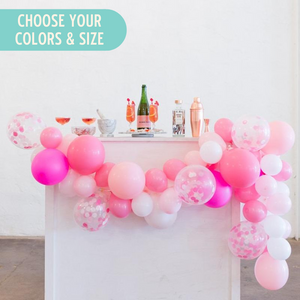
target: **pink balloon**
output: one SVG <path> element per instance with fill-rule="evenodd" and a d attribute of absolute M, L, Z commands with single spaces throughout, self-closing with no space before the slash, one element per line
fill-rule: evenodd
<path fill-rule="evenodd" d="M 93 173 L 97 171 L 102 165 L 104 161 L 105 155 L 104 148 L 100 140 L 95 137 L 88 135 L 82 135 L 73 140 L 70 145 L 68 149 L 68 155 L 67 155 L 70 165 L 74 170 L 83 175 L 88 175 Z"/>
<path fill-rule="evenodd" d="M 175 188 L 168 188 L 160 195 L 158 203 L 159 205 L 159 207 L 164 213 L 171 214 L 177 213 L 180 209 L 182 204 L 182 202 L 178 195 L 174 189 Z"/>
<path fill-rule="evenodd" d="M 187 165 L 199 165 L 206 166 L 207 164 L 208 163 L 204 162 L 200 155 L 200 152 L 196 150 L 192 151 L 190 151 L 185 155 L 184 159 L 184 163 Z"/>
<path fill-rule="evenodd" d="M 257 192 L 255 188 L 255 184 L 251 186 L 246 188 L 235 188 L 234 190 L 234 194 L 237 200 L 243 203 L 245 203 L 249 201 L 258 199 L 260 196 Z"/>
<path fill-rule="evenodd" d="M 71 143 L 74 139 L 78 137 L 76 134 L 71 134 L 73 133 L 69 134 L 68 134 L 63 137 L 61 142 L 59 146 L 55 149 L 59 150 L 67 156 L 68 149 Z"/>
<path fill-rule="evenodd" d="M 36 180 L 40 183 L 44 185 L 53 185 L 57 184 L 63 180 L 66 176 L 68 172 L 69 168 L 68 161 L 64 154 L 59 151 L 55 149 L 45 149 L 36 155 L 32 162 L 31 169 L 32 174 Z"/>
<path fill-rule="evenodd" d="M 231 133 L 233 125 L 233 122 L 230 120 L 226 118 L 221 118 L 215 123 L 214 128 L 215 133 L 216 133 L 226 142 L 231 142 L 232 140 Z"/>
<path fill-rule="evenodd" d="M 221 137 L 221 136 L 214 132 L 207 132 L 203 134 L 200 137 L 198 142 L 200 147 L 206 142 L 208 141 L 212 141 L 216 142 L 221 146 L 223 151 L 226 149 L 226 144 L 222 138 Z"/>
<path fill-rule="evenodd" d="M 281 121 L 275 121 L 269 123 L 270 129 L 270 140 L 262 150 L 264 153 L 269 154 L 281 155 L 285 153 L 292 148 L 293 145 L 295 141 L 295 134 L 293 129 L 288 123 Z"/>
<path fill-rule="evenodd" d="M 173 181 L 174 181 L 177 175 L 180 171 L 182 169 L 187 166 L 186 165 L 186 164 L 180 160 L 176 159 L 171 159 L 167 161 L 166 161 L 163 167 L 163 170 L 167 177 L 169 179 Z M 200 154 L 199 155 L 200 157 Z"/>
<path fill-rule="evenodd" d="M 96 184 L 95 180 L 91 176 L 85 175 L 78 177 L 74 182 L 74 189 L 77 195 L 83 197 L 87 198 L 88 197 L 95 193 L 96 188 Z"/>
<path fill-rule="evenodd" d="M 245 188 L 250 186 L 254 184 L 259 176 L 260 172 L 260 166 L 258 161 L 254 155 L 247 150 L 241 149 L 236 148 L 231 150 L 224 151 L 223 156 L 220 162 L 220 172 L 225 181 L 233 187 L 240 188 Z"/>
<path fill-rule="evenodd" d="M 243 214 L 246 219 L 250 222 L 256 223 L 260 222 L 267 217 L 267 209 L 265 205 L 261 202 L 257 200 L 250 200 L 244 205 L 243 210 Z"/>
<path fill-rule="evenodd" d="M 58 129 L 54 127 L 47 127 L 41 132 L 40 139 L 41 143 L 45 148 L 49 148 L 53 149 L 58 147 L 60 144 L 62 140 L 62 135 L 59 129 Z"/>
<path fill-rule="evenodd" d="M 274 195 L 277 189 L 277 183 L 275 179 L 271 176 L 267 175 L 263 175 L 258 178 L 255 184 L 255 188 L 258 193 L 262 196 L 269 196 Z"/>
<path fill-rule="evenodd" d="M 267 198 L 266 203 L 267 210 L 276 215 L 283 215 L 287 213 L 291 208 L 292 204 L 291 200 L 288 195 L 284 194 L 275 194 Z"/>
<path fill-rule="evenodd" d="M 278 181 L 285 181 L 291 178 L 292 174 L 292 169 L 291 165 L 287 162 L 282 160 L 282 169 L 279 174 L 278 174 L 272 177 Z"/>
<path fill-rule="evenodd" d="M 111 170 L 108 177 L 108 183 L 109 187 L 113 194 L 122 199 L 131 199 L 137 196 L 142 193 L 145 186 L 145 175 L 141 167 L 136 164 L 132 162 L 121 162 L 123 163 L 116 164 Z"/>
<path fill-rule="evenodd" d="M 260 285 L 266 289 L 271 290 L 277 290 L 282 288 L 286 283 L 288 279 L 289 275 L 289 269 L 287 264 L 285 260 L 276 260 L 271 257 L 269 253 L 265 252 L 258 258 L 255 264 L 254 273 L 255 271 L 255 276 Z"/>
<path fill-rule="evenodd" d="M 115 216 L 119 218 L 125 218 L 130 214 L 131 210 L 131 201 L 129 200 L 121 199 L 116 196 L 113 194 L 111 194 L 109 201 L 109 208 L 111 213 Z"/>
<path fill-rule="evenodd" d="M 80 177 L 80 174 L 79 174 L 72 169 L 70 168 L 67 175 L 59 184 L 59 190 L 61 193 L 62 194 L 68 197 L 73 197 L 77 194 L 76 193 L 74 189 L 74 183 L 76 179 Z"/>
<path fill-rule="evenodd" d="M 148 170 L 145 175 L 146 181 L 146 187 L 152 191 L 157 192 L 162 192 L 166 190 L 168 186 L 168 182 L 167 177 L 163 171 L 159 169 L 155 168 L 151 168 L 153 169 Z"/>
<path fill-rule="evenodd" d="M 204 204 L 207 206 L 213 208 L 218 208 L 222 207 L 227 204 L 230 200 L 232 195 L 232 189 L 230 185 L 225 182 L 220 173 L 216 171 L 212 171 L 213 174 L 216 180 L 216 190 L 213 196 L 209 201 Z"/>
<path fill-rule="evenodd" d="M 110 162 L 107 162 L 103 164 L 100 169 L 96 172 L 95 176 L 95 180 L 98 187 L 108 187 L 108 177 L 111 170 L 115 164 Z"/>

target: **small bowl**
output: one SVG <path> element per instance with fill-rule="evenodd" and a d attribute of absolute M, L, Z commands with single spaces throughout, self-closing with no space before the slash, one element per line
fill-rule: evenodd
<path fill-rule="evenodd" d="M 94 135 L 96 131 L 96 127 L 94 126 L 75 126 L 71 128 L 72 133 L 78 135 L 78 136 L 85 135 Z"/>
<path fill-rule="evenodd" d="M 98 127 L 101 133 L 101 135 L 102 137 L 113 136 L 113 132 L 115 131 L 116 125 L 116 120 L 114 119 L 99 119 L 97 120 L 98 124 Z"/>

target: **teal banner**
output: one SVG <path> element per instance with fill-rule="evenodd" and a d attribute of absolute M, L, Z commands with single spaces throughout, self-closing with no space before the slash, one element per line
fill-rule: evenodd
<path fill-rule="evenodd" d="M 127 30 L 126 24 L 122 16 L 113 10 L 103 9 L 29 9 L 0 9 L 0 51 L 105 51 L 112 50 L 120 46 L 125 39 Z"/>

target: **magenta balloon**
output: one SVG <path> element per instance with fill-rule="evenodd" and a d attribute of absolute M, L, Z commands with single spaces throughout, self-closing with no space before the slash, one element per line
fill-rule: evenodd
<path fill-rule="evenodd" d="M 167 177 L 163 171 L 159 169 L 155 168 L 151 168 L 153 169 L 148 170 L 145 175 L 146 181 L 146 187 L 152 191 L 157 192 L 162 192 L 166 190 L 168 186 L 168 182 Z"/>
<path fill-rule="evenodd" d="M 36 155 L 32 162 L 31 169 L 32 174 L 36 180 L 40 183 L 44 185 L 54 185 L 60 183 L 66 176 L 68 172 L 69 168 L 68 160 L 65 155 L 61 152 L 55 149 L 45 149 Z"/>
<path fill-rule="evenodd" d="M 70 145 L 68 149 L 68 153 L 67 155 L 70 165 L 74 170 L 83 175 L 88 175 L 93 173 L 97 171 L 102 165 L 104 161 L 105 155 L 105 151 L 103 146 L 101 142 L 98 138 L 91 136 L 87 135 L 83 135 L 75 139 Z"/>
<path fill-rule="evenodd" d="M 119 218 L 125 218 L 130 214 L 131 210 L 131 201 L 129 200 L 120 199 L 113 194 L 111 194 L 109 201 L 109 208 L 111 213 L 115 216 Z"/>
<path fill-rule="evenodd" d="M 291 165 L 287 162 L 282 160 L 282 169 L 279 174 L 278 174 L 272 177 L 278 181 L 285 181 L 291 178 L 292 174 L 292 169 Z"/>
<path fill-rule="evenodd" d="M 96 172 L 95 176 L 95 180 L 98 187 L 108 187 L 108 177 L 111 170 L 115 164 L 110 162 L 107 162 L 103 164 L 100 169 Z"/>
<path fill-rule="evenodd" d="M 270 154 L 281 155 L 285 153 L 292 148 L 293 145 L 295 141 L 295 134 L 293 129 L 288 123 L 281 121 L 275 121 L 270 123 L 269 122 L 270 130 L 270 138 L 268 142 L 264 148 L 262 148 L 262 151 L 267 154 Z"/>
<path fill-rule="evenodd" d="M 251 222 L 256 223 L 260 222 L 266 218 L 267 214 L 267 209 L 265 205 L 259 201 L 257 200 L 250 200 L 244 205 L 243 210 L 243 214 L 246 219 Z"/>
<path fill-rule="evenodd" d="M 289 275 L 289 269 L 287 264 L 285 260 L 276 260 L 271 257 L 269 253 L 265 252 L 258 258 L 255 264 L 254 273 L 255 271 L 255 276 L 259 284 L 266 289 L 271 290 L 277 290 L 282 288 L 286 283 L 288 279 Z"/>
<path fill-rule="evenodd" d="M 184 162 L 178 159 L 171 159 L 167 161 L 166 161 L 163 167 L 163 170 L 167 177 L 169 179 L 173 181 L 174 181 L 177 175 L 186 165 Z"/>
<path fill-rule="evenodd" d="M 225 205 L 230 201 L 232 194 L 232 189 L 230 185 L 225 182 L 220 173 L 216 171 L 212 171 L 213 174 L 216 180 L 216 190 L 213 196 L 209 201 L 204 204 L 207 206 L 213 208 L 217 208 L 221 207 Z"/>
<path fill-rule="evenodd" d="M 225 181 L 233 187 L 238 188 L 245 188 L 253 185 L 259 176 L 260 172 L 260 165 L 257 159 L 253 154 L 246 150 L 237 148 L 230 150 L 224 151 L 223 156 L 220 162 L 220 172 Z"/>
<path fill-rule="evenodd" d="M 220 135 L 225 142 L 229 142 L 232 141 L 231 133 L 233 125 L 233 122 L 230 120 L 226 118 L 221 118 L 215 123 L 214 127 L 214 131 L 219 135 Z"/>
<path fill-rule="evenodd" d="M 257 192 L 255 188 L 255 184 L 251 186 L 246 188 L 235 188 L 234 190 L 234 194 L 237 200 L 243 203 L 245 203 L 249 201 L 258 199 L 260 196 Z"/>

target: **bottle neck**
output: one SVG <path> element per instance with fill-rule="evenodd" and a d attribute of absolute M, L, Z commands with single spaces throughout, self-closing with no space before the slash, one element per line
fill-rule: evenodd
<path fill-rule="evenodd" d="M 148 105 L 147 92 L 147 87 L 142 87 L 141 102 L 142 103 L 147 103 Z"/>

